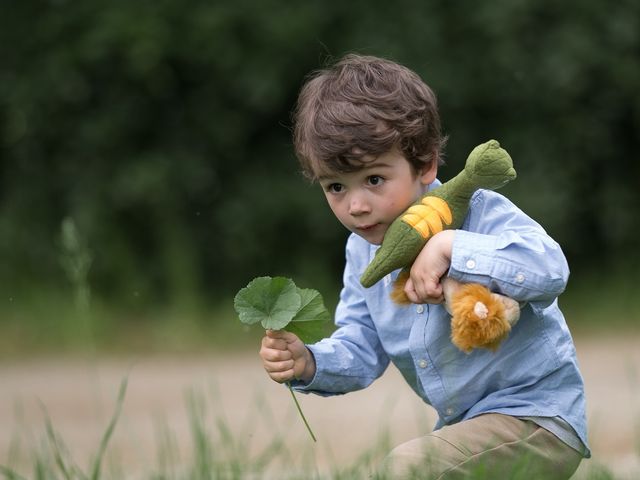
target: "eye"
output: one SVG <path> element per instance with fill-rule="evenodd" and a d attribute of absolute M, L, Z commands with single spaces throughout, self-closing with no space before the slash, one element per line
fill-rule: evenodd
<path fill-rule="evenodd" d="M 369 185 L 373 186 L 377 186 L 381 185 L 384 181 L 384 180 L 381 176 L 375 175 L 371 175 L 373 176 L 369 176 L 367 180 L 368 180 Z"/>
<path fill-rule="evenodd" d="M 329 192 L 330 193 L 341 193 L 345 187 L 341 184 L 337 183 L 333 183 L 331 184 L 330 184 L 325 187 L 325 191 Z"/>

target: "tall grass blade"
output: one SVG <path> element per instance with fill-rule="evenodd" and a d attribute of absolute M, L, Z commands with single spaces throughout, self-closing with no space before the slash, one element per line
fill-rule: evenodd
<path fill-rule="evenodd" d="M 51 446 L 56 466 L 57 466 L 65 480 L 72 480 L 71 472 L 65 462 L 61 444 L 55 431 L 50 417 L 42 401 L 40 404 L 44 414 L 47 437 Z"/>
<path fill-rule="evenodd" d="M 195 392 L 190 392 L 187 397 L 190 428 L 194 450 L 193 455 L 194 455 L 190 478 L 194 480 L 206 480 L 220 476 L 216 468 L 218 464 L 212 444 L 211 439 L 205 427 L 205 408 L 201 397 L 195 394 Z"/>
<path fill-rule="evenodd" d="M 2 465 L 0 465 L 0 472 L 4 476 L 5 480 L 27 480 L 26 478 L 20 475 L 10 468 Z"/>
<path fill-rule="evenodd" d="M 51 476 L 51 474 L 47 474 L 48 470 L 49 470 L 46 466 L 45 462 L 40 458 L 36 458 L 35 463 L 34 469 L 35 473 L 34 480 L 48 480 Z"/>
<path fill-rule="evenodd" d="M 156 457 L 157 455 L 158 473 L 151 475 L 151 480 L 157 480 L 173 478 L 177 478 L 176 473 L 175 466 L 179 465 L 180 461 L 179 451 L 175 435 L 172 431 L 164 418 L 159 417 L 154 421 L 157 441 L 156 445 L 157 449 Z"/>
<path fill-rule="evenodd" d="M 99 480 L 101 472 L 102 462 L 107 447 L 110 439 L 121 414 L 128 383 L 128 375 L 121 382 L 117 399 L 115 411 L 105 432 L 102 437 L 95 461 L 94 460 L 92 471 L 90 476 L 91 480 Z"/>

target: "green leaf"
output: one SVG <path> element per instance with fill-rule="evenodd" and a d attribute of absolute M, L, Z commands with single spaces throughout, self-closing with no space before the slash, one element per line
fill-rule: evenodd
<path fill-rule="evenodd" d="M 317 342 L 329 335 L 328 323 L 322 319 L 317 321 L 311 321 L 297 322 L 293 321 L 286 326 L 286 330 L 298 336 L 304 344 L 309 344 Z"/>
<path fill-rule="evenodd" d="M 301 296 L 302 302 L 300 310 L 286 327 L 286 330 L 297 335 L 304 343 L 315 343 L 328 335 L 328 323 L 331 319 L 331 315 L 325 306 L 321 295 L 318 291 L 311 289 L 300 289 L 299 287 L 298 292 Z"/>
<path fill-rule="evenodd" d="M 264 329 L 282 330 L 294 317 L 301 308 L 302 300 L 297 288 L 292 280 L 282 277 L 258 277 L 238 292 L 234 300 L 234 307 L 239 316 L 241 322 L 251 325 L 260 322 Z"/>
<path fill-rule="evenodd" d="M 284 329 L 295 334 L 305 343 L 314 343 L 322 339 L 330 333 L 328 328 L 331 319 L 331 315 L 323 303 L 322 295 L 314 289 L 303 289 L 296 287 L 293 281 L 284 277 L 258 277 L 238 292 L 233 303 L 242 323 L 247 324 L 261 323 L 264 328 L 277 330 Z"/>
<path fill-rule="evenodd" d="M 304 289 L 298 288 L 298 292 L 301 298 L 301 305 L 300 309 L 293 319 L 292 322 L 324 321 L 329 321 L 331 318 L 330 314 L 324 305 L 322 295 L 317 291 L 313 289 Z"/>

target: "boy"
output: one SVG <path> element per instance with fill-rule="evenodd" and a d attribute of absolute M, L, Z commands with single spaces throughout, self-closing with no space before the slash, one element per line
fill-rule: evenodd
<path fill-rule="evenodd" d="M 388 295 L 398 271 L 366 290 L 358 280 L 378 248 L 390 223 L 424 192 L 439 185 L 436 175 L 445 141 L 441 134 L 435 95 L 415 73 L 396 63 L 379 58 L 349 55 L 330 68 L 315 73 L 301 90 L 295 115 L 294 144 L 304 173 L 321 184 L 331 210 L 352 234 L 347 241 L 344 283 L 336 313 L 337 330 L 330 338 L 306 347 L 293 333 L 267 330 L 260 352 L 266 372 L 277 382 L 292 381 L 299 391 L 331 395 L 362 389 L 379 377 L 392 361 L 416 393 L 440 414 L 434 432 L 396 447 L 385 460 L 384 470 L 392 478 L 460 478 L 481 470 L 489 478 L 507 478 L 518 469 L 526 468 L 526 478 L 569 478 L 589 451 L 587 447 L 584 391 L 571 336 L 555 300 L 565 287 L 569 271 L 561 249 L 538 224 L 498 193 L 480 190 L 472 197 L 468 216 L 461 230 L 446 230 L 432 237 L 417 257 L 404 290 L 414 305 L 405 308 L 392 303 Z M 478 349 L 467 355 L 450 342 L 450 318 L 442 306 L 443 296 L 440 280 L 445 274 L 464 282 L 479 282 L 522 303 L 521 318 L 496 353 Z"/>

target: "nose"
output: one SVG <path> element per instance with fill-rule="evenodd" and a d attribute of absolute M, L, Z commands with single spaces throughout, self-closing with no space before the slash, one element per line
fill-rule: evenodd
<path fill-rule="evenodd" d="M 350 196 L 349 203 L 349 214 L 353 216 L 357 216 L 369 213 L 371 212 L 371 208 L 369 203 L 366 199 L 365 195 L 360 193 L 354 193 Z"/>

